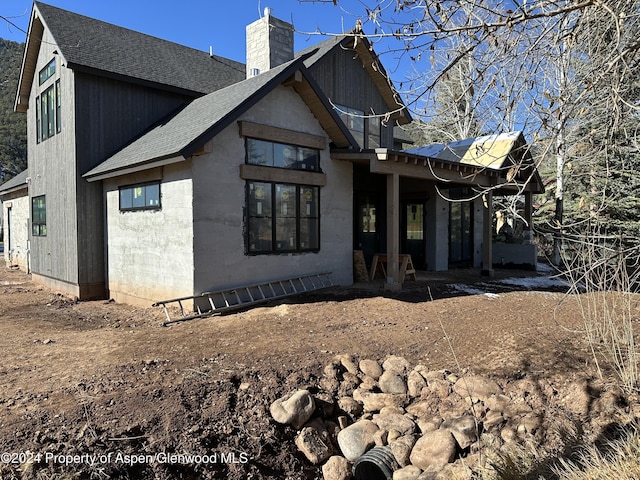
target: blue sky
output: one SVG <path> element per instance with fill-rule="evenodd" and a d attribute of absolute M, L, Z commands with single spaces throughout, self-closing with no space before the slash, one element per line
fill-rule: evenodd
<path fill-rule="evenodd" d="M 270 7 L 276 17 L 293 23 L 297 32 L 312 32 L 319 31 L 337 33 L 350 30 L 355 24 L 357 17 L 366 11 L 360 0 L 340 0 L 337 7 L 332 1 L 294 0 L 237 0 L 226 3 L 218 0 L 57 0 L 46 0 L 43 2 L 68 10 L 208 52 L 212 44 L 215 54 L 243 62 L 245 58 L 245 26 L 259 18 L 265 7 Z M 23 30 L 27 31 L 32 4 L 31 0 L 3 0 L 0 4 L 0 15 L 7 17 Z M 19 42 L 25 41 L 25 34 L 0 19 L 0 37 Z M 295 50 L 301 50 L 327 37 L 297 33 L 295 39 Z"/>

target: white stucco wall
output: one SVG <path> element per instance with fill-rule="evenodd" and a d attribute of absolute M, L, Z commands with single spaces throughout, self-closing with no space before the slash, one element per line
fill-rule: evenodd
<path fill-rule="evenodd" d="M 117 301 L 148 306 L 153 302 L 183 296 L 193 295 L 193 194 L 189 160 L 143 173 L 138 173 L 104 181 L 107 216 L 106 234 L 107 238 L 107 271 L 109 296 Z M 161 210 L 119 211 L 119 187 L 158 179 L 161 175 Z"/>
<path fill-rule="evenodd" d="M 194 196 L 197 200 L 194 206 L 194 220 L 195 292 L 199 292 L 320 272 L 331 272 L 334 284 L 347 285 L 352 284 L 352 232 L 353 226 L 352 167 L 350 163 L 330 160 L 329 139 L 326 148 L 321 151 L 321 167 L 327 178 L 326 186 L 320 188 L 320 252 L 314 253 L 247 255 L 245 249 L 245 181 L 240 176 L 240 167 L 245 161 L 244 139 L 239 135 L 238 125 L 234 122 L 211 141 L 212 153 L 193 159 Z M 277 87 L 239 119 L 311 134 L 326 136 L 318 121 L 291 87 Z"/>
<path fill-rule="evenodd" d="M 6 195 L 2 202 L 3 220 L 4 242 L 4 258 L 7 266 L 17 266 L 24 271 L 28 271 L 28 246 L 30 222 L 29 223 L 30 216 L 29 199 L 26 189 L 18 193 Z M 11 212 L 9 216 L 8 212 L 9 208 Z"/>

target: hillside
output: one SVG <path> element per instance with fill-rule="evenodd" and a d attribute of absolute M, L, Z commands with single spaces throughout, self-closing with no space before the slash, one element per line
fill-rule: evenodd
<path fill-rule="evenodd" d="M 0 184 L 26 169 L 26 138 L 27 118 L 26 114 L 15 113 L 13 109 L 23 52 L 24 44 L 11 41 L 0 38 Z"/>

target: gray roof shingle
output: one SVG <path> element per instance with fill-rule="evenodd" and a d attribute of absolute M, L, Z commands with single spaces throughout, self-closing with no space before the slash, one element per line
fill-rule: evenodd
<path fill-rule="evenodd" d="M 0 186 L 0 195 L 7 193 L 12 190 L 23 188 L 27 188 L 28 170 L 25 170 L 1 185 Z"/>
<path fill-rule="evenodd" d="M 35 5 L 41 16 L 42 21 L 50 31 L 70 68 L 83 69 L 117 77 L 126 77 L 140 81 L 156 84 L 161 88 L 170 88 L 202 94 L 211 92 L 243 80 L 246 76 L 244 64 L 218 56 L 210 56 L 208 52 L 201 51 L 71 12 L 36 1 Z"/>
<path fill-rule="evenodd" d="M 204 137 L 209 138 L 226 126 L 242 112 L 247 109 L 268 92 L 267 84 L 276 85 L 298 68 L 304 68 L 299 60 L 294 60 L 261 74 L 194 100 L 166 121 L 156 126 L 147 133 L 121 150 L 87 173 L 85 177 L 96 177 L 122 169 L 134 167 L 169 158 L 189 155 L 194 145 Z"/>

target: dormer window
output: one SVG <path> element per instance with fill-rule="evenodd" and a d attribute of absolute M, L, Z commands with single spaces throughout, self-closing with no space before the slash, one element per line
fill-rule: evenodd
<path fill-rule="evenodd" d="M 39 85 L 41 85 L 47 80 L 55 74 L 56 68 L 56 60 L 54 57 L 39 73 Z"/>

